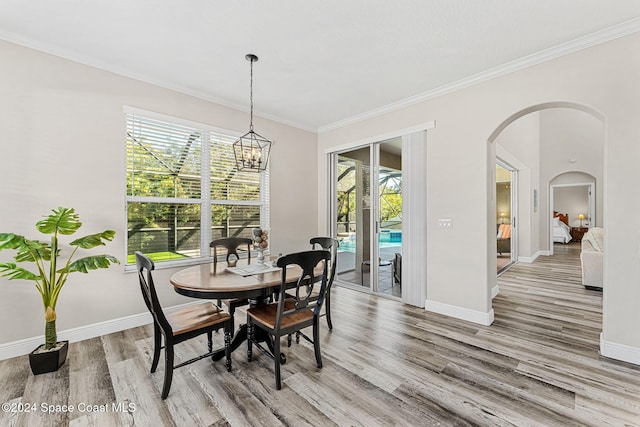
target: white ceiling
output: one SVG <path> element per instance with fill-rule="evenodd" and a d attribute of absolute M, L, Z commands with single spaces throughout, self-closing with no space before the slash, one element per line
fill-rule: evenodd
<path fill-rule="evenodd" d="M 640 1 L 634 0 L 325 0 L 242 0 L 109 0 L 1 0 L 0 5 L 0 38 L 15 42 L 91 65 L 248 111 L 249 99 L 249 64 L 243 56 L 253 52 L 261 58 L 254 66 L 254 100 L 256 114 L 310 130 L 321 130 L 457 87 L 471 80 L 476 81 L 616 37 L 640 30 Z"/>

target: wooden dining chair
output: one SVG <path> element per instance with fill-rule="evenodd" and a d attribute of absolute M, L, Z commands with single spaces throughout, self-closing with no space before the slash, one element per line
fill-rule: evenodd
<path fill-rule="evenodd" d="M 327 320 L 327 324 L 330 331 L 333 329 L 331 317 L 331 292 L 333 281 L 336 273 L 337 253 L 339 245 L 339 241 L 336 239 L 328 237 L 314 237 L 310 239 L 310 244 L 312 245 L 312 249 L 317 249 L 317 246 L 325 250 L 331 251 L 331 258 L 329 266 L 328 281 L 327 288 L 325 293 L 324 314 Z M 292 343 L 292 337 L 290 333 L 287 338 L 287 344 L 289 348 Z M 296 343 L 299 343 L 300 337 L 300 333 L 296 332 Z M 317 298 L 318 296 L 318 290 L 314 290 L 312 297 Z"/>
<path fill-rule="evenodd" d="M 213 252 L 214 271 L 217 270 L 218 257 L 217 248 L 226 248 L 226 260 L 227 264 L 234 264 L 239 258 L 238 249 L 245 245 L 249 262 L 251 259 L 251 247 L 254 241 L 250 238 L 234 237 L 227 237 L 214 240 L 209 245 Z M 244 298 L 235 298 L 233 299 L 218 300 L 217 303 L 218 307 L 222 307 L 222 303 L 226 306 L 228 311 L 232 318 L 232 323 L 234 320 L 234 316 L 236 308 L 249 304 L 248 299 Z"/>
<path fill-rule="evenodd" d="M 331 291 L 336 272 L 337 256 L 339 245 L 339 240 L 329 237 L 315 237 L 310 239 L 310 244 L 312 245 L 312 249 L 316 249 L 316 245 L 326 250 L 330 251 L 331 255 L 327 284 L 327 287 L 325 295 L 325 314 L 329 330 L 333 329 L 331 317 Z"/>
<path fill-rule="evenodd" d="M 248 361 L 252 361 L 252 348 L 253 344 L 274 361 L 276 388 L 281 390 L 281 364 L 286 363 L 286 357 L 280 351 L 281 337 L 292 334 L 310 326 L 313 326 L 313 340 L 303 334 L 304 338 L 313 344 L 317 367 L 322 369 L 322 361 L 320 349 L 319 324 L 319 318 L 327 287 L 328 271 L 331 253 L 325 250 L 312 250 L 285 255 L 277 260 L 277 266 L 282 269 L 282 277 L 277 302 L 269 304 L 252 307 L 247 310 L 248 339 Z M 296 265 L 300 267 L 301 271 L 297 277 L 288 277 L 289 272 L 287 266 Z M 257 329 L 266 333 L 269 349 L 263 348 Z M 296 283 L 289 291 L 293 296 L 288 298 L 286 291 L 289 283 Z M 316 275 L 316 268 L 322 265 L 322 271 L 319 281 Z M 317 298 L 312 296 L 313 291 L 317 286 L 319 290 Z"/>
<path fill-rule="evenodd" d="M 199 360 L 213 355 L 212 332 L 224 328 L 224 335 L 226 363 L 227 370 L 231 371 L 230 343 L 233 330 L 232 317 L 211 302 L 188 306 L 165 314 L 158 299 L 152 273 L 155 267 L 153 261 L 140 252 L 135 252 L 136 262 L 140 286 L 145 303 L 153 318 L 154 332 L 154 353 L 151 368 L 151 373 L 155 372 L 159 362 L 160 352 L 163 347 L 165 351 L 165 370 L 163 387 L 161 396 L 163 400 L 168 396 L 172 381 L 173 370 Z M 174 366 L 174 345 L 198 336 L 206 333 L 208 342 L 208 352 Z"/>
<path fill-rule="evenodd" d="M 392 283 L 394 285 L 396 284 L 400 286 L 402 285 L 402 255 L 399 253 L 395 253 L 392 262 L 392 272 L 393 276 Z"/>

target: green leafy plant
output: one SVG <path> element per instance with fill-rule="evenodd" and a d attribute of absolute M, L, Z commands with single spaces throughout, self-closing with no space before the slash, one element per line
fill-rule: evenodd
<path fill-rule="evenodd" d="M 17 252 L 14 258 L 16 263 L 0 263 L 0 275 L 12 280 L 21 279 L 35 282 L 35 286 L 42 298 L 45 318 L 45 348 L 49 349 L 54 347 L 57 341 L 56 322 L 57 317 L 55 309 L 60 293 L 70 274 L 74 272 L 86 273 L 90 270 L 95 270 L 99 268 L 108 268 L 112 263 L 119 264 L 119 260 L 109 255 L 96 255 L 73 260 L 78 249 L 91 249 L 95 247 L 105 245 L 105 241 L 111 241 L 115 235 L 115 231 L 107 230 L 100 233 L 88 235 L 72 241 L 68 244 L 73 248 L 66 261 L 60 258 L 62 253 L 59 240 L 59 235 L 72 235 L 82 226 L 79 217 L 73 208 L 58 207 L 53 213 L 36 223 L 36 229 L 43 234 L 51 235 L 50 242 L 31 240 L 23 236 L 11 233 L 0 233 L 0 250 L 9 249 Z M 37 271 L 33 272 L 21 267 L 17 263 L 34 263 Z"/>

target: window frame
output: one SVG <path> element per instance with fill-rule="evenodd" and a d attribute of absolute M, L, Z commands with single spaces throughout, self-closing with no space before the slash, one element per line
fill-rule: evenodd
<path fill-rule="evenodd" d="M 270 163 L 265 171 L 259 173 L 259 182 L 260 190 L 258 200 L 235 200 L 213 199 L 211 193 L 210 149 L 212 140 L 211 134 L 216 134 L 235 139 L 239 138 L 242 133 L 205 124 L 136 108 L 125 105 L 123 109 L 125 150 L 124 167 L 124 194 L 125 198 L 124 215 L 125 232 L 124 247 L 125 271 L 136 271 L 136 264 L 128 264 L 128 232 L 129 228 L 128 211 L 129 203 L 173 203 L 182 205 L 191 204 L 196 204 L 200 206 L 200 256 L 176 260 L 154 261 L 156 269 L 173 268 L 212 262 L 213 258 L 209 246 L 212 239 L 211 211 L 214 205 L 250 206 L 258 206 L 260 210 L 260 228 L 269 229 L 270 217 L 269 201 Z M 183 198 L 151 196 L 129 196 L 128 179 L 127 126 L 131 116 L 160 121 L 173 125 L 192 127 L 201 132 L 201 175 L 200 198 Z"/>

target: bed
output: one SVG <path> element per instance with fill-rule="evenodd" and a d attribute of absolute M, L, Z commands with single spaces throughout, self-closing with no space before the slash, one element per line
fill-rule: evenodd
<path fill-rule="evenodd" d="M 571 231 L 570 227 L 568 225 L 568 214 L 564 214 L 554 211 L 552 223 L 553 225 L 553 243 L 562 243 L 566 244 L 572 240 Z"/>

